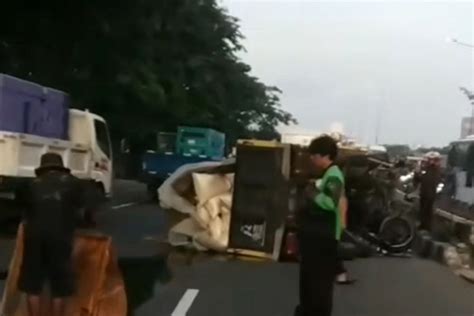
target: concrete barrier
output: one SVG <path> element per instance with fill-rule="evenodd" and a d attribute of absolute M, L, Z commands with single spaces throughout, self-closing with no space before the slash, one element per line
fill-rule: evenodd
<path fill-rule="evenodd" d="M 414 242 L 413 247 L 414 252 L 420 257 L 430 259 L 442 264 L 449 266 L 456 274 L 469 281 L 474 283 L 474 220 L 460 216 L 442 208 L 436 207 L 434 212 L 432 232 L 419 231 Z M 402 199 L 405 203 L 405 193 L 398 190 L 395 195 L 397 199 Z M 415 208 L 419 198 L 415 197 L 410 206 Z"/>

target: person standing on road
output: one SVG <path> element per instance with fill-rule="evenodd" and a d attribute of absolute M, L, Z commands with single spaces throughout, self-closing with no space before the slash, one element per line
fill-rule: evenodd
<path fill-rule="evenodd" d="M 46 153 L 41 158 L 41 165 L 36 170 L 36 177 L 29 186 L 20 193 L 24 205 L 24 247 L 23 260 L 20 268 L 19 289 L 27 294 L 27 300 L 29 316 L 39 316 L 42 308 L 41 294 L 46 283 L 49 284 L 52 300 L 50 305 L 52 311 L 47 315 L 56 316 L 64 316 L 64 299 L 72 295 L 74 288 L 74 281 L 72 267 L 72 257 L 73 237 L 80 209 L 82 205 L 82 186 L 79 180 L 70 174 L 69 169 L 65 168 L 61 156 L 54 153 Z"/>
<path fill-rule="evenodd" d="M 426 155 L 425 164 L 422 171 L 417 174 L 415 181 L 419 183 L 420 189 L 420 229 L 424 230 L 431 231 L 433 213 L 434 211 L 434 204 L 436 199 L 438 186 L 441 181 L 440 160 L 440 154 L 436 152 L 431 152 Z"/>
<path fill-rule="evenodd" d="M 332 307 L 334 283 L 336 274 L 338 242 L 341 234 L 341 215 L 338 207 L 344 188 L 344 178 L 342 172 L 334 163 L 338 150 L 337 144 L 334 139 L 328 136 L 323 136 L 313 140 L 308 148 L 312 165 L 322 175 L 321 182 L 317 189 L 314 183 L 307 192 L 309 198 L 300 218 L 298 237 L 300 250 L 299 305 L 294 313 L 298 316 L 330 316 L 332 312 Z"/>
<path fill-rule="evenodd" d="M 343 255 L 339 254 L 337 263 L 336 268 L 336 283 L 342 285 L 350 285 L 356 282 L 356 280 L 348 276 L 348 272 L 344 265 Z M 338 205 L 341 216 L 341 225 L 342 230 L 345 230 L 347 226 L 347 214 L 349 206 L 347 198 L 345 194 L 342 194 Z"/>

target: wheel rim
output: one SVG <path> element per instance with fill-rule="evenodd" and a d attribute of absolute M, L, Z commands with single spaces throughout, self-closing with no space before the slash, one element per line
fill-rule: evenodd
<path fill-rule="evenodd" d="M 407 219 L 400 217 L 386 219 L 383 223 L 382 223 L 379 234 L 380 239 L 387 243 L 390 247 L 399 248 L 408 246 L 412 241 L 414 236 L 413 227 Z"/>

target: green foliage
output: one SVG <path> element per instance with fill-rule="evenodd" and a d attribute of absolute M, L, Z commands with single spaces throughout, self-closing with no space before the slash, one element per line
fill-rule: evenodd
<path fill-rule="evenodd" d="M 214 127 L 228 134 L 231 139 L 252 133 L 272 134 L 276 125 L 294 122 L 293 116 L 281 109 L 279 101 L 280 90 L 267 86 L 250 74 L 250 67 L 235 56 L 242 48 L 238 20 L 231 16 L 213 0 L 107 0 L 66 2 L 49 0 L 40 2 L 28 0 L 14 2 L 9 9 L 0 12 L 0 71 L 67 91 L 71 94 L 77 107 L 86 107 L 106 117 L 116 139 L 127 136 L 141 136 L 153 130 L 173 130 L 180 124 Z"/>

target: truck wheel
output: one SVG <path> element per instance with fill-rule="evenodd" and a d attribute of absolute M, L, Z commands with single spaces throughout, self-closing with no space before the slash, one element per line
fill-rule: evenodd
<path fill-rule="evenodd" d="M 382 223 L 379 232 L 379 237 L 392 252 L 404 252 L 410 248 L 411 244 L 415 237 L 415 228 L 413 224 L 409 219 L 402 216 L 393 216 L 385 219 Z"/>

